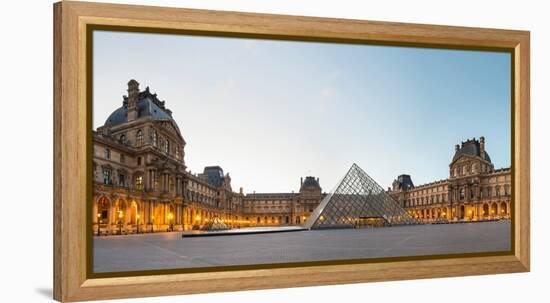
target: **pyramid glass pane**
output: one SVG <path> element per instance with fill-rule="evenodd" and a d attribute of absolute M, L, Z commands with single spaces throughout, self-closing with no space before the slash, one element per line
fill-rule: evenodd
<path fill-rule="evenodd" d="M 304 224 L 306 228 L 312 229 L 335 228 L 354 228 L 362 225 L 385 226 L 412 224 L 418 224 L 418 221 L 413 218 L 394 200 L 386 193 L 382 187 L 378 184 L 357 165 L 354 163 L 342 180 L 337 186 L 335 190 L 326 196 Z"/>

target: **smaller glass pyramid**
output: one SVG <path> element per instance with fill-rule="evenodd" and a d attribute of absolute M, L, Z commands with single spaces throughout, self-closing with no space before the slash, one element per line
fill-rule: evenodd
<path fill-rule="evenodd" d="M 413 218 L 394 200 L 386 193 L 382 187 L 378 184 L 364 171 L 358 165 L 353 164 L 347 173 L 337 186 L 335 190 L 327 195 L 304 223 L 304 227 L 311 229 L 336 228 L 355 228 L 363 226 L 387 226 L 411 224 L 418 224 L 419 222 Z"/>

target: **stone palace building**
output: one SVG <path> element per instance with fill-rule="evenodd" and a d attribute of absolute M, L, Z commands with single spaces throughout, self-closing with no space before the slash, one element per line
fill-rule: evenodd
<path fill-rule="evenodd" d="M 301 178 L 299 190 L 295 193 L 255 193 L 244 194 L 242 188 L 235 192 L 231 185 L 231 177 L 219 166 L 207 166 L 200 175 L 189 172 L 185 164 L 185 150 L 186 142 L 164 101 L 160 101 L 148 88 L 140 92 L 138 81 L 132 80 L 128 84 L 128 95 L 123 97 L 122 105 L 109 116 L 103 125 L 93 132 L 93 234 L 124 234 L 145 232 L 199 229 L 207 227 L 215 221 L 222 222 L 229 227 L 292 225 L 303 224 L 324 197 L 318 178 L 311 176 Z M 424 221 L 449 220 L 478 220 L 488 218 L 508 218 L 510 213 L 510 169 L 495 170 L 485 149 L 485 142 L 482 136 L 479 141 L 469 140 L 456 147 L 456 153 L 450 165 L 450 178 L 415 187 L 409 175 L 400 175 L 389 191 L 390 195 L 415 217 Z"/>
<path fill-rule="evenodd" d="M 219 166 L 205 166 L 203 173 L 193 174 L 188 171 L 184 161 L 186 142 L 164 101 L 160 101 L 148 88 L 140 92 L 138 81 L 132 80 L 128 84 L 128 95 L 123 97 L 122 105 L 111 114 L 103 125 L 93 132 L 93 212 L 94 234 L 123 234 L 143 232 L 197 229 L 206 227 L 216 219 L 231 227 L 286 225 L 302 224 L 317 206 L 323 197 L 319 179 L 309 176 L 301 180 L 299 191 L 295 193 L 260 193 L 244 194 L 242 188 L 237 192 L 233 191 L 230 176 Z"/>
<path fill-rule="evenodd" d="M 417 186 L 414 186 L 410 175 L 401 175 L 393 182 L 392 187 L 388 189 L 390 195 L 414 217 L 425 222 L 472 221 L 494 219 L 510 219 L 511 195 L 511 172 L 510 168 L 495 169 L 485 148 L 485 138 L 480 136 L 479 140 L 471 139 L 455 146 L 455 153 L 449 166 L 449 178 Z"/>

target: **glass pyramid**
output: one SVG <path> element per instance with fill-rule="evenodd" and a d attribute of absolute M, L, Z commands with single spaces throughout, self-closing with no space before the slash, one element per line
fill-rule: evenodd
<path fill-rule="evenodd" d="M 364 171 L 358 165 L 353 164 L 342 180 L 337 184 L 336 188 L 324 198 L 316 209 L 311 214 L 304 224 L 304 228 L 313 229 L 336 228 L 356 228 L 364 226 L 387 226 L 411 224 L 416 224 L 419 222 L 410 216 L 401 206 L 386 193 L 382 187 L 378 184 Z"/>

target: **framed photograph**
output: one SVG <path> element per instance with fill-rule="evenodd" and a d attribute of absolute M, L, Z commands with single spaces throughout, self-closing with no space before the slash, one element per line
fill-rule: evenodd
<path fill-rule="evenodd" d="M 520 272 L 529 271 L 529 31 L 458 27 L 93 3 L 61 2 L 54 4 L 54 298 L 60 302 L 364 282 Z"/>

